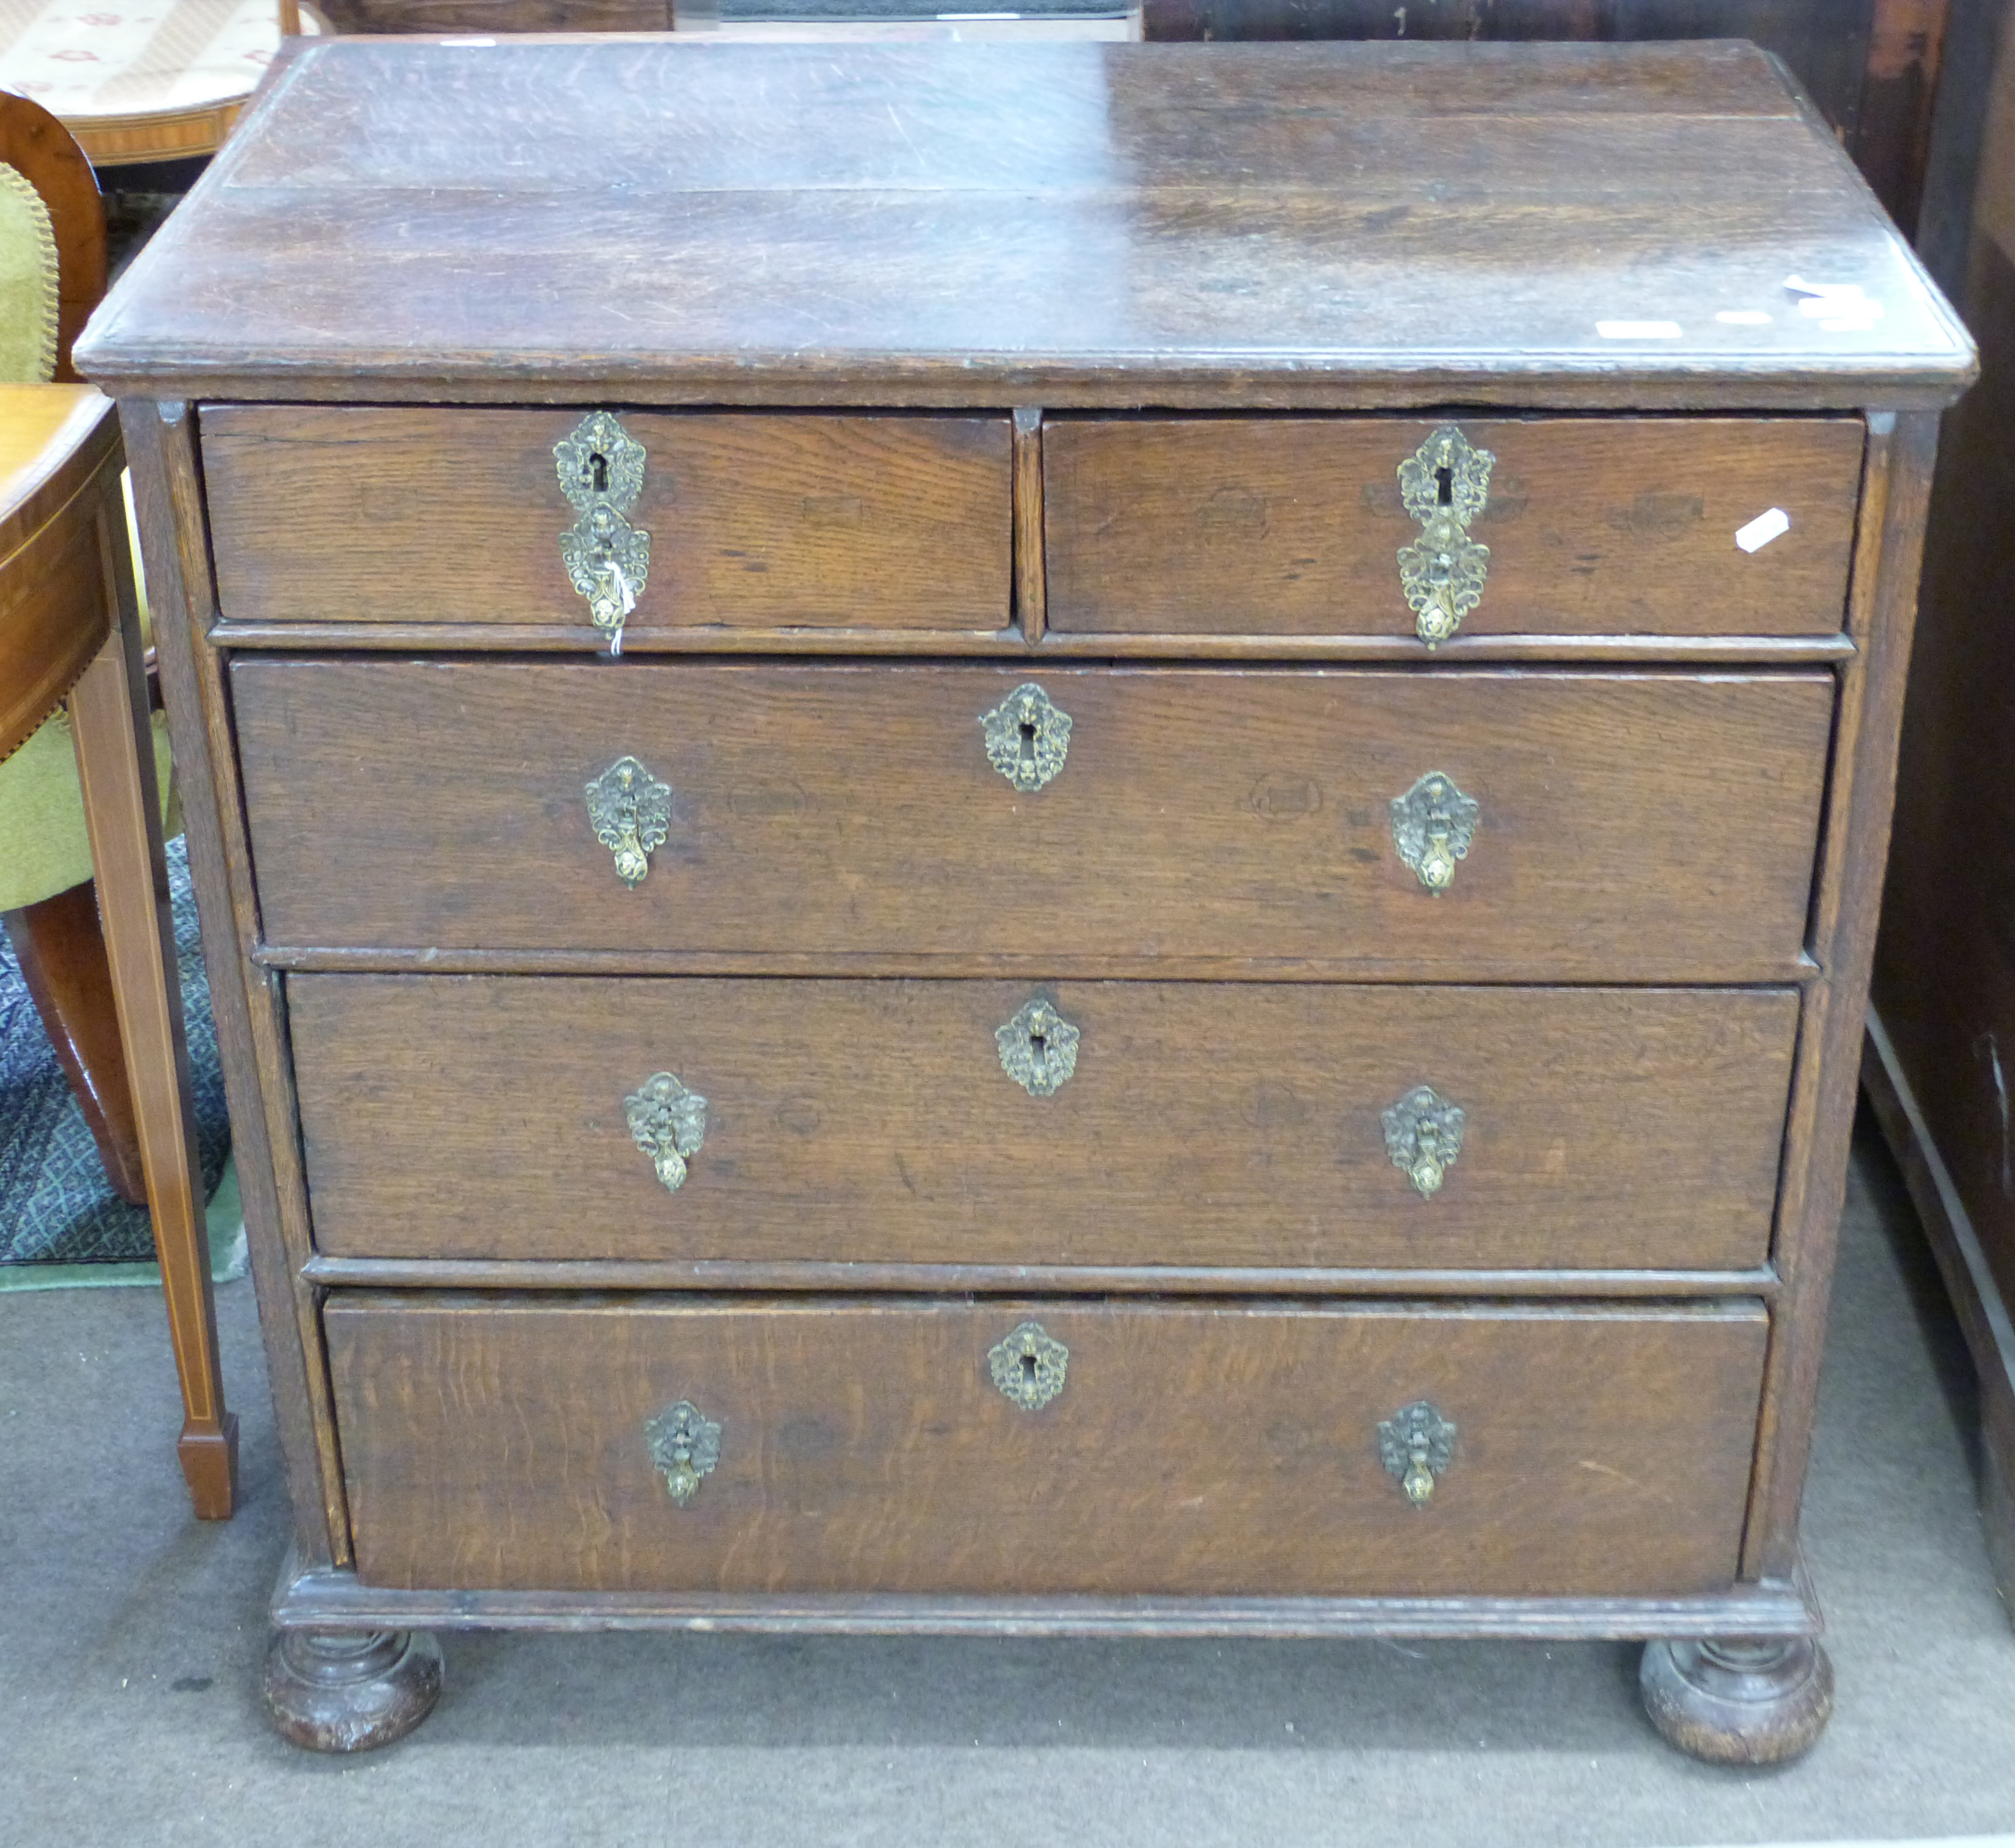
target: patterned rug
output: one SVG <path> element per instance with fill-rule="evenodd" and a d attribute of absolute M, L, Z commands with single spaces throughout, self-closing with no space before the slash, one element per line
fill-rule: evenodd
<path fill-rule="evenodd" d="M 149 1215 L 120 1200 L 107 1182 L 91 1133 L 31 1002 L 11 946 L 0 931 L 0 1284 L 59 1280 L 56 1272 L 81 1267 L 62 1281 L 149 1281 L 153 1250 Z M 184 844 L 179 838 L 167 849 L 205 1197 L 233 1221 L 222 1229 L 226 1247 L 236 1243 L 232 1199 L 215 1198 L 227 1164 L 230 1142 L 223 1084 Z M 213 1223 L 213 1251 L 232 1271 L 231 1251 L 217 1252 L 218 1228 Z"/>

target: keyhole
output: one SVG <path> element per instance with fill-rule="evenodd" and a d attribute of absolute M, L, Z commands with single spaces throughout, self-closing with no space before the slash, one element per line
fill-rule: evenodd
<path fill-rule="evenodd" d="M 1435 470 L 1437 483 L 1439 505 L 1446 507 L 1453 504 L 1453 468 L 1449 466 L 1442 466 Z"/>
<path fill-rule="evenodd" d="M 1047 1047 L 1045 1035 L 1040 1032 L 1031 1032 L 1029 1042 L 1034 1071 L 1038 1078 L 1047 1078 L 1046 1064 Z"/>
<path fill-rule="evenodd" d="M 1033 767 L 1035 762 L 1037 728 L 1034 723 L 1024 719 L 1019 725 L 1020 745 L 1019 761 L 1024 766 Z"/>
<path fill-rule="evenodd" d="M 1022 1374 L 1025 1383 L 1033 1387 L 1037 1380 L 1038 1365 L 1036 1356 L 1025 1352 L 1021 1357 Z"/>
<path fill-rule="evenodd" d="M 606 493 L 608 487 L 608 463 L 604 455 L 596 451 L 590 455 L 592 490 L 598 494 Z M 1446 504 L 1447 492 L 1444 487 L 1443 499 Z"/>

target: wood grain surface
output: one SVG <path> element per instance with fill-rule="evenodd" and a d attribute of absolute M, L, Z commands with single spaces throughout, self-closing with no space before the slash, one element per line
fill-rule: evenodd
<path fill-rule="evenodd" d="M 1198 984 L 1058 984 L 1044 991 L 1080 1035 L 1074 1075 L 1051 1097 L 1030 1096 L 1002 1070 L 994 1033 L 1029 998 L 1029 986 L 990 982 L 583 980 L 318 975 L 291 978 L 288 991 L 296 1077 L 319 1251 L 379 1257 L 1058 1265 L 1740 1268 L 1767 1256 L 1798 1003 L 1794 991 L 1547 990 Z M 623 1099 L 662 1069 L 706 1097 L 706 1137 L 677 1193 L 665 1189 L 626 1126 Z M 1465 1110 L 1462 1150 L 1437 1194 L 1423 1199 L 1388 1156 L 1381 1113 L 1423 1083 Z"/>
<path fill-rule="evenodd" d="M 1016 406 L 1540 403 L 1633 409 L 1948 402 L 1970 375 L 1971 346 L 1823 125 L 1808 118 L 1765 57 L 1747 45 L 724 45 L 512 37 L 488 47 L 336 38 L 304 48 L 275 81 L 181 209 L 127 273 L 77 350 L 89 376 L 194 396 Z M 1859 284 L 1882 316 L 1827 328 L 1784 286 L 1790 275 Z"/>
<path fill-rule="evenodd" d="M 649 577 L 625 630 L 688 626 L 1002 630 L 1010 615 L 1011 473 L 1008 418 L 627 414 L 623 425 L 647 452 L 642 494 L 628 517 L 651 535 Z M 245 406 L 206 408 L 201 436 L 221 609 L 228 620 L 587 623 L 587 610 L 562 564 L 559 540 L 578 517 L 559 488 L 553 448 L 580 420 L 572 412 Z"/>
<path fill-rule="evenodd" d="M 1242 1308 L 1056 1302 L 587 1301 L 562 1297 L 406 1297 L 362 1293 L 332 1297 L 325 1312 L 361 1581 L 389 1586 L 801 1591 L 1670 1595 L 1724 1588 L 1734 1573 L 1766 1316 L 1759 1306 Z M 1457 1426 L 1453 1457 L 1428 1506 L 1412 1506 L 1379 1462 L 1377 1425 L 1422 1398 Z M 719 1464 L 684 1508 L 673 1503 L 647 1450 L 645 1423 L 682 1398 L 721 1426 Z M 987 1351 L 1029 1318 L 1069 1350 L 1061 1394 L 1034 1412 L 1010 1402 L 990 1378 Z"/>
<path fill-rule="evenodd" d="M 1853 419 L 1459 419 L 1469 442 L 1493 456 L 1487 504 L 1469 533 L 1490 549 L 1482 602 L 1463 620 L 1462 633 L 1823 634 L 1841 628 L 1860 472 L 1862 426 Z M 1065 419 L 1051 421 L 1043 436 L 1050 625 L 1059 630 L 1175 633 L 1413 633 L 1395 557 L 1421 532 L 1403 503 L 1395 468 L 1439 425 L 1410 418 Z M 1737 547 L 1735 533 L 1773 507 L 1790 515 L 1790 531 L 1751 554 Z"/>
<path fill-rule="evenodd" d="M 117 424 L 109 400 L 88 387 L 0 384 L 0 759 L 17 749 L 56 709 L 111 634 L 113 613 L 106 595 L 97 522 L 105 482 L 120 465 Z"/>
<path fill-rule="evenodd" d="M 1044 789 L 1022 794 L 988 762 L 979 719 L 1022 676 L 981 666 L 841 667 L 239 659 L 230 671 L 266 937 L 305 946 L 570 949 L 788 955 L 1018 956 L 1041 974 L 1104 957 L 1307 958 L 1343 971 L 1475 979 L 1751 980 L 1798 972 L 1833 700 L 1830 676 L 1045 669 L 1040 683 L 1075 722 L 1063 770 Z M 589 823 L 584 786 L 627 753 L 672 788 L 670 834 L 641 885 L 626 887 Z M 1444 773 L 1482 806 L 1475 840 L 1448 892 L 1431 894 L 1395 853 L 1389 805 L 1430 770 Z"/>

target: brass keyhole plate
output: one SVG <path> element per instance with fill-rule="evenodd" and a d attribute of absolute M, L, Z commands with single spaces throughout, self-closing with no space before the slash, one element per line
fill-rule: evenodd
<path fill-rule="evenodd" d="M 627 519 L 643 490 L 645 450 L 609 411 L 589 412 L 553 451 L 559 487 L 578 517 L 559 536 L 560 558 L 574 590 L 587 601 L 592 623 L 608 636 L 612 651 L 620 652 L 623 626 L 645 589 L 650 564 L 650 535 Z"/>
<path fill-rule="evenodd" d="M 1469 536 L 1468 528 L 1485 511 L 1494 455 L 1471 445 L 1455 425 L 1438 427 L 1415 454 L 1397 465 L 1402 497 L 1407 512 L 1423 528 L 1418 537 L 1396 554 L 1403 591 L 1416 618 L 1416 634 L 1431 649 L 1456 634 L 1464 618 L 1479 604 L 1488 569 L 1489 547 Z"/>
<path fill-rule="evenodd" d="M 1064 1388 L 1069 1359 L 1069 1349 L 1047 1333 L 1040 1323 L 1031 1321 L 1022 1323 L 988 1351 L 989 1369 L 994 1383 L 1003 1394 L 1025 1410 L 1035 1411 L 1050 1403 Z"/>
<path fill-rule="evenodd" d="M 1054 1094 L 1075 1072 L 1080 1035 L 1078 1028 L 1064 1019 L 1047 999 L 1039 996 L 1031 999 L 1008 1021 L 996 1029 L 997 1046 L 1002 1068 L 1031 1096 L 1046 1097 Z"/>
<path fill-rule="evenodd" d="M 1053 703 L 1040 687 L 1031 681 L 1016 688 L 999 705 L 979 716 L 989 762 L 1017 789 L 1030 792 L 1042 788 L 1060 773 L 1066 759 L 1072 723 L 1071 717 Z"/>

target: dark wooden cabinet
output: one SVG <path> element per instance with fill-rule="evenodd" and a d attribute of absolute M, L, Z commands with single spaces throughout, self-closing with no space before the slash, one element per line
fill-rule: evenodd
<path fill-rule="evenodd" d="M 2002 5 L 2002 31 L 1979 151 L 1967 229 L 1951 253 L 1952 284 L 1981 343 L 1981 382 L 1949 418 L 1931 503 L 1923 601 L 1901 750 L 1896 835 L 1876 963 L 1865 1074 L 1870 1099 L 1900 1164 L 1952 1296 L 1980 1380 L 1983 1522 L 2002 1597 L 2015 1604 L 2015 1139 L 2010 1096 L 2015 1082 L 2015 712 L 2007 694 L 2009 597 L 2015 567 L 2015 40 Z"/>
<path fill-rule="evenodd" d="M 772 47 L 343 41 L 300 50 L 79 350 L 127 419 L 178 737 L 296 1525 L 267 1695 L 289 1737 L 344 1748 L 397 1736 L 439 1684 L 431 1628 L 490 1624 L 1086 1633 L 1640 1636 L 1658 1724 L 1709 1756 L 1781 1758 L 1816 1736 L 1830 1695 L 1796 1539 L 1936 416 L 1971 372 L 1968 341 L 1823 128 L 1753 47 Z"/>

